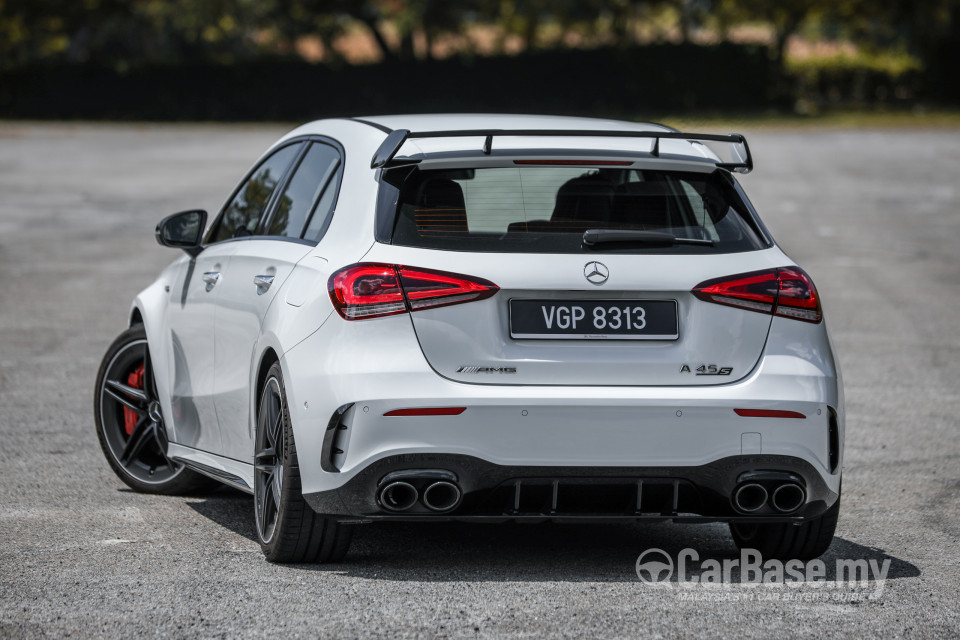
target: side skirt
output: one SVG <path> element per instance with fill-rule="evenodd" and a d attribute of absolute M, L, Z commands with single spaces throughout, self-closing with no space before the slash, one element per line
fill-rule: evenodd
<path fill-rule="evenodd" d="M 253 494 L 253 465 L 170 442 L 168 448 L 167 454 L 170 459 L 182 464 L 192 470 L 212 478 L 234 488 L 249 494 Z"/>

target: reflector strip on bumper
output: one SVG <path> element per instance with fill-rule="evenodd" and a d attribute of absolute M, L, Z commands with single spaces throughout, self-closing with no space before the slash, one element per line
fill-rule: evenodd
<path fill-rule="evenodd" d="M 459 415 L 465 411 L 466 407 L 441 407 L 439 408 L 420 408 L 398 409 L 389 411 L 383 414 L 385 416 L 425 416 L 448 415 Z"/>
<path fill-rule="evenodd" d="M 742 409 L 738 408 L 734 410 L 737 415 L 744 417 L 757 417 L 780 418 L 795 418 L 806 419 L 805 415 L 801 413 L 792 411 L 776 410 Z"/>

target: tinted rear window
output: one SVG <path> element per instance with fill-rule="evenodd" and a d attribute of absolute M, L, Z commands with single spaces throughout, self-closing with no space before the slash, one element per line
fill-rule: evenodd
<path fill-rule="evenodd" d="M 718 171 L 710 173 L 548 166 L 519 166 L 515 167 L 449 170 L 407 170 L 386 179 L 399 187 L 399 196 L 388 214 L 394 217 L 392 242 L 399 245 L 461 251 L 494 252 L 573 253 L 593 250 L 582 248 L 582 234 L 589 229 L 609 229 L 655 231 L 678 237 L 712 241 L 712 245 L 619 244 L 602 246 L 603 252 L 722 253 L 756 250 L 770 246 L 728 175 Z"/>

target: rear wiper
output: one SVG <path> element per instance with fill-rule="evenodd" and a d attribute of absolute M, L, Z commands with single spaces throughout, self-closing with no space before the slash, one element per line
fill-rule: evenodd
<path fill-rule="evenodd" d="M 583 234 L 583 244 L 589 248 L 599 244 L 618 243 L 671 244 L 686 244 L 708 246 L 714 246 L 713 240 L 681 237 L 677 237 L 672 234 L 664 232 L 633 230 L 603 229 L 588 229 Z"/>

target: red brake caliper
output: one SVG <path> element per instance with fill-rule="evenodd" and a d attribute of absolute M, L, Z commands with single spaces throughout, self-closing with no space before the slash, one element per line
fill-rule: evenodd
<path fill-rule="evenodd" d="M 138 420 L 138 414 L 130 408 L 124 406 L 123 410 L 124 416 L 124 425 L 127 436 L 132 434 Z M 128 377 L 127 384 L 132 387 L 138 389 L 143 389 L 143 383 L 144 365 L 142 362 Z"/>

